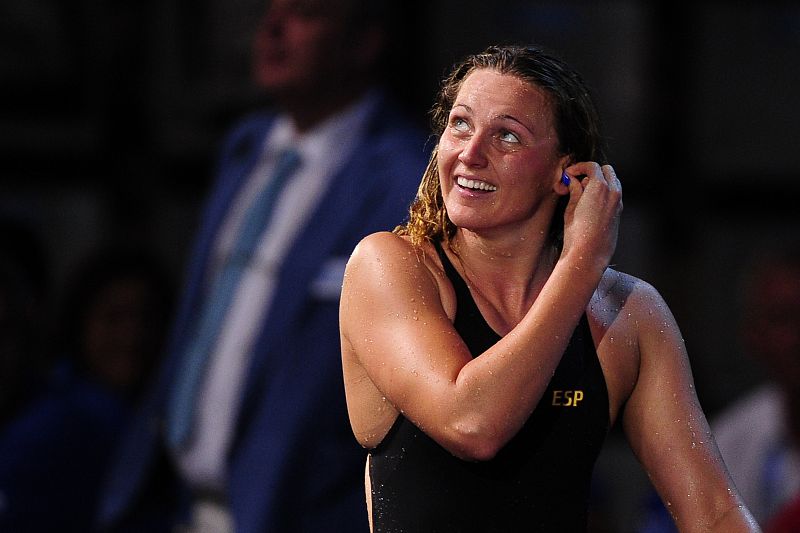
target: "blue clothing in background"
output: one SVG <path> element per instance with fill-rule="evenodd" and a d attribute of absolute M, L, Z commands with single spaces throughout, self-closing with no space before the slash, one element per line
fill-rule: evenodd
<path fill-rule="evenodd" d="M 92 530 L 95 509 L 107 464 L 129 412 L 126 400 L 102 385 L 78 373 L 68 363 L 58 366 L 54 375 L 42 392 L 0 431 L 0 531 L 18 533 L 86 533 Z"/>
<path fill-rule="evenodd" d="M 342 531 L 367 531 L 367 523 L 363 481 L 365 453 L 356 442 L 349 427 L 342 379 L 338 320 L 339 294 L 344 264 L 358 241 L 369 232 L 392 229 L 404 220 L 429 156 L 425 149 L 425 134 L 384 101 L 373 116 L 352 157 L 331 180 L 331 185 L 293 244 L 279 271 L 271 313 L 260 329 L 246 377 L 242 406 L 236 422 L 233 441 L 228 457 L 228 505 L 239 533 Z M 248 118 L 237 127 L 226 142 L 216 183 L 210 196 L 189 264 L 189 270 L 165 362 L 122 443 L 107 485 L 99 516 L 104 529 L 118 531 L 141 531 L 141 519 L 159 514 L 166 526 L 185 510 L 191 495 L 173 470 L 158 467 L 167 463 L 162 429 L 174 376 L 203 300 L 208 269 L 216 237 L 232 202 L 252 171 L 275 117 L 265 113 Z M 171 502 L 163 499 L 164 487 L 170 487 Z"/>

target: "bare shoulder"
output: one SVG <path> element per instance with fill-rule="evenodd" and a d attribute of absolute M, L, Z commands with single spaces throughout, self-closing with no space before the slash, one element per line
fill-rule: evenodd
<path fill-rule="evenodd" d="M 348 298 L 356 289 L 361 295 L 370 290 L 374 296 L 384 298 L 437 298 L 450 316 L 450 307 L 454 311 L 455 303 L 453 290 L 443 270 L 441 262 L 432 243 L 426 242 L 419 246 L 413 245 L 409 238 L 385 231 L 370 234 L 363 238 L 355 248 L 348 262 L 343 289 L 343 298 Z"/>
<path fill-rule="evenodd" d="M 635 318 L 638 323 L 650 317 L 662 315 L 668 309 L 663 298 L 657 289 L 650 283 L 635 276 L 609 268 L 603 275 L 593 298 L 593 304 L 602 304 L 602 309 L 619 310 L 625 310 L 627 317 Z"/>
<path fill-rule="evenodd" d="M 349 263 L 358 264 L 365 262 L 380 261 L 393 255 L 404 255 L 413 250 L 413 248 L 409 240 L 405 238 L 388 231 L 380 231 L 366 236 L 357 244 L 352 253 Z"/>
<path fill-rule="evenodd" d="M 604 274 L 591 300 L 588 312 L 589 318 L 597 327 L 604 336 L 611 330 L 618 334 L 623 333 L 627 336 L 636 336 L 638 325 L 645 316 L 649 316 L 648 308 L 656 301 L 660 301 L 660 297 L 654 287 L 648 283 L 632 275 L 609 268 Z"/>
<path fill-rule="evenodd" d="M 340 327 L 343 375 L 350 423 L 357 440 L 364 446 L 370 448 L 380 442 L 395 420 L 398 412 L 391 401 L 385 400 L 402 382 L 395 373 L 417 352 L 416 345 L 420 338 L 435 337 L 424 333 L 426 329 L 441 332 L 449 317 L 446 302 L 455 298 L 448 296 L 446 280 L 435 249 L 429 242 L 415 247 L 407 238 L 388 232 L 370 234 L 356 246 L 347 265 L 340 303 Z"/>
<path fill-rule="evenodd" d="M 402 267 L 407 264 L 413 268 L 420 266 L 425 266 L 429 268 L 437 262 L 431 262 L 431 251 L 435 255 L 432 244 L 426 242 L 421 246 L 414 246 L 408 237 L 399 235 L 388 231 L 381 231 L 367 235 L 357 244 L 352 253 L 348 264 L 355 266 L 363 266 L 369 264 L 377 265 L 385 268 Z"/>
<path fill-rule="evenodd" d="M 621 304 L 625 304 L 630 296 L 638 289 L 638 285 L 643 282 L 638 278 L 620 271 L 609 268 L 604 272 L 596 292 L 593 298 L 608 302 L 612 302 Z"/>
<path fill-rule="evenodd" d="M 595 325 L 595 330 L 605 338 L 624 339 L 628 346 L 636 349 L 635 356 L 640 356 L 645 343 L 665 334 L 680 335 L 673 315 L 661 293 L 650 283 L 634 276 L 608 268 L 602 278 L 592 299 L 589 310 L 590 319 Z"/>
<path fill-rule="evenodd" d="M 641 331 L 649 329 L 648 325 L 659 318 L 653 316 L 653 310 L 663 305 L 663 301 L 654 287 L 640 278 L 609 268 L 604 274 L 592 298 L 587 313 L 593 338 L 609 390 L 610 416 L 613 421 L 634 389 L 639 378 L 642 350 Z"/>

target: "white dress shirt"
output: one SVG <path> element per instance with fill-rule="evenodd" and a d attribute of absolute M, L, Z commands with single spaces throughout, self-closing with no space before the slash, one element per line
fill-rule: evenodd
<path fill-rule="evenodd" d="M 787 414 L 782 393 L 773 385 L 763 385 L 733 404 L 711 423 L 712 431 L 729 472 L 745 503 L 759 523 L 764 524 L 791 498 L 800 493 L 800 456 L 796 447 L 792 445 L 786 422 Z"/>

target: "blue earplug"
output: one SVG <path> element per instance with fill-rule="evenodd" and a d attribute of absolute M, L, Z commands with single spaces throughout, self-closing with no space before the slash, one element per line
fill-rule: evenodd
<path fill-rule="evenodd" d="M 564 185 L 568 187 L 570 183 L 570 177 L 565 173 L 567 172 L 562 171 L 562 173 L 561 180 Z"/>

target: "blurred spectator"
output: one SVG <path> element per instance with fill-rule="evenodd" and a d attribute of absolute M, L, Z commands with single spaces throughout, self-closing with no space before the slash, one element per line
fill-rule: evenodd
<path fill-rule="evenodd" d="M 41 342 L 44 325 L 44 315 L 49 282 L 46 259 L 43 247 L 34 230 L 22 222 L 8 217 L 2 217 L 0 224 L 0 429 L 24 406 L 38 386 L 44 363 Z"/>
<path fill-rule="evenodd" d="M 800 529 L 800 495 L 793 498 L 789 503 L 784 505 L 778 513 L 769 520 L 764 529 L 764 533 L 797 533 Z"/>
<path fill-rule="evenodd" d="M 0 432 L 0 530 L 18 533 L 59 532 L 87 533 L 92 530 L 96 503 L 107 461 L 128 415 L 133 401 L 161 349 L 172 293 L 169 280 L 157 263 L 146 256 L 132 253 L 98 254 L 82 265 L 67 291 L 58 323 L 53 366 L 44 385 L 31 400 Z"/>
<path fill-rule="evenodd" d="M 729 471 L 745 502 L 761 525 L 766 525 L 795 498 L 800 498 L 800 246 L 787 246 L 757 255 L 757 260 L 747 272 L 744 285 L 739 328 L 743 349 L 767 371 L 769 379 L 718 415 L 711 423 L 712 430 Z M 651 533 L 674 531 L 664 510 L 653 497 L 647 527 L 641 531 Z M 779 523 L 784 524 L 798 514 L 787 506 Z M 800 531 L 799 521 L 792 528 L 779 531 Z"/>
<path fill-rule="evenodd" d="M 760 523 L 764 524 L 794 496 L 800 494 L 800 362 L 800 247 L 787 247 L 762 256 L 747 281 L 744 298 L 743 319 L 741 326 L 743 346 L 766 370 L 771 380 L 724 411 L 711 426 L 732 476 L 744 499 Z"/>
<path fill-rule="evenodd" d="M 109 480 L 100 516 L 104 529 L 116 531 L 171 531 L 179 523 L 180 531 L 265 532 L 367 531 L 367 517 L 363 491 L 364 454 L 349 430 L 341 373 L 338 304 L 346 259 L 362 236 L 377 230 L 390 230 L 403 221 L 426 162 L 425 135 L 380 82 L 391 31 L 408 31 L 393 18 L 396 10 L 410 6 L 389 0 L 274 0 L 268 3 L 254 42 L 254 80 L 276 106 L 246 117 L 234 127 L 224 143 L 217 175 L 196 240 L 166 360 L 122 446 Z"/>
<path fill-rule="evenodd" d="M 61 314 L 58 323 L 58 350 L 65 355 L 60 364 L 70 366 L 79 374 L 88 376 L 122 398 L 133 399 L 139 394 L 159 356 L 167 329 L 167 322 L 172 313 L 173 284 L 164 266 L 151 254 L 138 251 L 112 251 L 100 252 L 91 257 L 81 266 L 64 296 Z"/>

